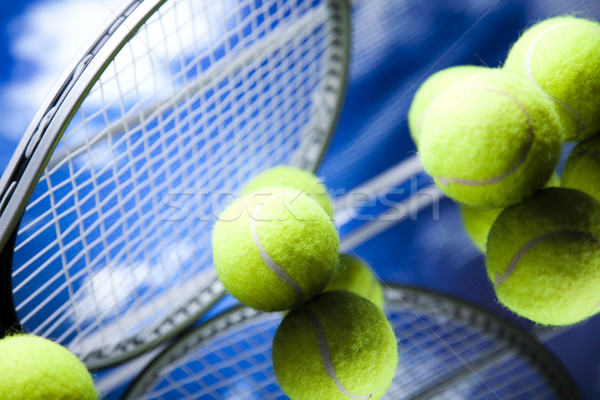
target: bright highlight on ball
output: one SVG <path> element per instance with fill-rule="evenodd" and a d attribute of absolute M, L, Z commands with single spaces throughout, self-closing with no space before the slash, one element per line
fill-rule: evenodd
<path fill-rule="evenodd" d="M 514 45 L 508 55 L 504 68 L 522 75 L 532 84 L 542 89 L 555 104 L 564 130 L 564 139 L 572 141 L 582 140 L 600 132 L 600 50 L 600 24 L 594 21 L 569 16 L 548 19 L 528 29 Z"/>
<path fill-rule="evenodd" d="M 410 133 L 413 140 L 418 147 L 420 132 L 425 114 L 434 98 L 445 89 L 451 86 L 457 81 L 484 70 L 484 67 L 468 65 L 464 66 L 456 66 L 439 71 L 428 78 L 420 87 L 416 93 L 411 104 L 408 115 L 408 120 Z"/>
<path fill-rule="evenodd" d="M 433 101 L 423 123 L 420 142 L 420 156 L 425 169 L 448 196 L 466 205 L 484 208 L 501 208 L 515 203 L 533 194 L 548 181 L 559 159 L 561 147 L 561 129 L 554 105 L 543 92 L 518 75 L 502 70 L 490 69 L 456 82 L 437 96 Z"/>
<path fill-rule="evenodd" d="M 562 188 L 548 188 L 525 200 L 504 210 L 494 222 L 488 237 L 486 262 L 488 274 L 500 302 L 517 314 L 543 325 L 569 325 L 582 321 L 600 311 L 600 204 L 598 200 L 580 191 Z"/>
<path fill-rule="evenodd" d="M 96 400 L 98 396 L 91 376 L 87 369 L 77 358 L 65 348 L 49 340 L 37 336 L 21 334 L 20 335 L 10 336 L 0 340 L 0 398 L 10 400 L 47 400 L 51 399 L 64 400 Z"/>
<path fill-rule="evenodd" d="M 316 200 L 330 217 L 333 217 L 333 205 L 326 188 L 320 180 L 314 175 L 302 169 L 286 166 L 277 166 L 261 173 L 255 177 L 244 187 L 243 192 L 244 195 L 260 189 L 271 187 L 282 188 L 291 188 L 300 191 Z"/>
<path fill-rule="evenodd" d="M 600 136 L 596 136 L 578 144 L 572 151 L 567 160 L 563 174 L 563 186 L 566 187 L 580 190 L 600 200 Z"/>
<path fill-rule="evenodd" d="M 292 400 L 311 399 L 345 400 L 352 399 L 379 399 L 386 391 L 393 379 L 398 361 L 396 338 L 390 324 L 381 310 L 371 302 L 355 294 L 344 291 L 331 291 L 322 294 L 303 306 L 291 311 L 283 320 L 275 335 L 273 346 L 273 363 L 275 374 L 282 389 Z"/>
<path fill-rule="evenodd" d="M 382 310 L 384 306 L 384 296 L 383 289 L 378 279 L 366 263 L 360 259 L 346 254 L 340 254 L 339 270 L 325 290 L 328 291 L 339 290 L 343 290 L 351 292 L 363 297 L 377 305 Z"/>
<path fill-rule="evenodd" d="M 295 190 L 273 188 L 272 195 L 264 195 L 259 191 L 250 193 L 231 204 L 220 216 L 213 229 L 213 258 L 218 276 L 227 290 L 240 301 L 256 309 L 266 311 L 283 311 L 302 304 L 323 291 L 331 279 L 337 267 L 339 239 L 335 228 L 329 217 L 315 200 Z"/>

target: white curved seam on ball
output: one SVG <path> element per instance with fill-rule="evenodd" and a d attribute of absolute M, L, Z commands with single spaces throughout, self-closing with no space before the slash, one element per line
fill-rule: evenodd
<path fill-rule="evenodd" d="M 304 295 L 301 288 L 297 284 L 287 273 L 281 266 L 277 264 L 265 250 L 256 231 L 255 221 L 256 222 L 255 216 L 266 202 L 275 198 L 284 196 L 290 193 L 283 193 L 271 196 L 262 202 L 255 206 L 253 216 L 251 216 L 251 233 L 253 240 L 259 251 L 259 254 L 265 265 L 280 279 L 293 288 L 297 296 L 297 304 L 300 304 L 304 302 Z"/>
<path fill-rule="evenodd" d="M 560 230 L 546 233 L 530 240 L 514 255 L 506 269 L 502 274 L 496 272 L 494 285 L 500 285 L 507 281 L 511 277 L 522 257 L 539 243 L 550 238 L 561 236 L 585 236 L 586 238 L 590 238 L 595 242 L 597 246 L 600 246 L 598 239 L 588 232 L 573 230 Z"/>
<path fill-rule="evenodd" d="M 524 105 L 516 98 L 509 93 L 505 91 L 482 85 L 474 84 L 468 85 L 456 85 L 451 87 L 455 88 L 464 87 L 477 88 L 490 91 L 506 97 L 513 101 L 520 109 L 527 120 L 529 139 L 521 156 L 513 166 L 503 173 L 499 175 L 490 178 L 477 180 L 448 177 L 436 177 L 437 181 L 442 185 L 447 187 L 451 183 L 453 183 L 468 186 L 475 186 L 495 184 L 501 181 L 513 173 L 525 162 L 534 142 L 535 136 L 531 116 Z"/>
<path fill-rule="evenodd" d="M 327 374 L 334 382 L 340 392 L 349 397 L 356 400 L 368 399 L 372 397 L 374 394 L 364 395 L 355 395 L 348 392 L 348 391 L 339 380 L 335 373 L 331 358 L 331 355 L 328 346 L 324 330 L 317 316 L 310 310 L 304 310 L 306 314 L 312 321 L 315 327 L 317 334 L 318 346 L 323 366 Z"/>
<path fill-rule="evenodd" d="M 525 68 L 527 76 L 531 83 L 543 91 L 550 99 L 559 104 L 573 115 L 579 122 L 579 133 L 585 132 L 586 127 L 585 122 L 581 116 L 573 109 L 569 105 L 554 97 L 544 90 L 535 80 L 532 75 L 531 64 L 532 55 L 535 48 L 542 37 L 555 28 L 567 25 L 582 25 L 582 23 L 580 22 L 571 21 L 573 22 L 565 22 L 553 25 L 547 28 L 536 37 L 529 48 L 525 58 Z"/>

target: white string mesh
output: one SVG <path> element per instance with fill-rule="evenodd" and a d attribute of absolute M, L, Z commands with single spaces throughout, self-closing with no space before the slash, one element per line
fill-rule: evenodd
<path fill-rule="evenodd" d="M 572 394 L 569 380 L 543 349 L 523 338 L 522 334 L 495 317 L 453 300 L 412 289 L 391 287 L 386 289 L 386 312 L 397 336 L 399 348 L 399 365 L 393 382 L 383 399 L 422 399 L 563 399 Z M 145 370 L 132 387 L 126 399 L 288 399 L 279 388 L 272 369 L 271 344 L 282 315 L 276 313 L 260 313 L 244 307 L 233 310 L 195 330 L 162 354 Z"/>
<path fill-rule="evenodd" d="M 328 1 L 177 0 L 166 2 L 127 43 L 108 66 L 75 113 L 35 189 L 19 228 L 13 263 L 13 296 L 20 321 L 27 331 L 58 340 L 84 359 L 110 357 L 111 353 L 129 351 L 122 346 L 126 338 L 133 347 L 181 322 L 172 320 L 199 311 L 201 294 L 220 292 L 211 263 L 210 231 L 217 215 L 252 175 L 273 165 L 284 163 L 313 168 L 325 146 L 336 111 L 324 105 L 328 92 L 341 96 L 343 59 L 338 53 L 342 31 Z M 323 121 L 323 107 L 329 116 Z"/>

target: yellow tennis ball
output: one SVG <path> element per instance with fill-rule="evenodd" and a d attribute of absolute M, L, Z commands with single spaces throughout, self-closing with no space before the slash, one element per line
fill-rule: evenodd
<path fill-rule="evenodd" d="M 503 208 L 531 195 L 548 181 L 559 159 L 562 145 L 559 120 L 552 102 L 540 90 L 518 75 L 499 69 L 489 69 L 459 81 L 438 95 L 433 101 L 423 123 L 420 142 L 420 157 L 425 169 L 434 179 L 444 193 L 459 202 L 473 207 L 490 208 Z"/>
<path fill-rule="evenodd" d="M 437 95 L 457 81 L 474 74 L 483 70 L 485 67 L 467 65 L 465 66 L 456 66 L 439 71 L 429 77 L 420 87 L 416 93 L 411 104 L 408 114 L 408 121 L 410 133 L 413 140 L 418 147 L 419 144 L 419 138 L 423 120 L 426 113 L 432 101 Z"/>
<path fill-rule="evenodd" d="M 341 290 L 350 291 L 369 300 L 375 304 L 383 310 L 384 304 L 384 296 L 383 289 L 378 279 L 366 263 L 360 259 L 346 254 L 341 254 L 338 271 L 324 291 Z"/>
<path fill-rule="evenodd" d="M 562 188 L 548 188 L 525 200 L 504 210 L 494 223 L 488 236 L 486 262 L 488 275 L 494 286 L 498 299 L 512 311 L 535 322 L 546 325 L 570 325 L 583 320 L 597 313 L 600 308 L 600 204 L 598 200 L 580 191 Z"/>
<path fill-rule="evenodd" d="M 596 136 L 580 143 L 572 150 L 566 162 L 563 174 L 563 186 L 566 187 L 580 190 L 600 200 L 600 136 Z"/>
<path fill-rule="evenodd" d="M 310 302 L 292 311 L 284 318 L 275 335 L 273 343 L 273 365 L 276 377 L 282 389 L 292 400 L 311 399 L 345 400 L 350 399 L 379 399 L 386 391 L 393 379 L 398 361 L 396 337 L 390 324 L 381 310 L 371 302 L 353 293 L 345 291 L 330 291 L 320 295 Z"/>
<path fill-rule="evenodd" d="M 331 279 L 337 267 L 339 239 L 335 228 L 330 218 L 316 201 L 296 190 L 275 188 L 270 195 L 262 195 L 259 190 L 242 197 L 225 209 L 214 226 L 212 239 L 214 264 L 219 277 L 226 289 L 240 301 L 256 309 L 266 311 L 281 311 L 300 305 L 323 291 Z"/>
<path fill-rule="evenodd" d="M 20 334 L 13 336 L 8 336 L 0 341 L 0 398 L 8 400 L 47 400 L 51 399 L 66 400 L 96 400 L 98 396 L 91 376 L 87 369 L 77 358 L 65 348 L 49 340 L 37 336 Z"/>
<path fill-rule="evenodd" d="M 476 208 L 463 205 L 460 205 L 460 210 L 464 228 L 469 237 L 477 249 L 484 253 L 486 250 L 486 244 L 490 228 L 502 210 L 502 208 L 490 209 Z M 554 172 L 552 176 L 545 187 L 556 187 L 560 186 L 560 177 Z"/>
<path fill-rule="evenodd" d="M 489 231 L 494 222 L 503 209 L 502 208 L 494 209 L 488 209 L 478 208 L 461 205 L 460 210 L 464 229 L 474 245 L 480 252 L 485 253 L 486 251 L 486 244 Z"/>
<path fill-rule="evenodd" d="M 243 189 L 242 194 L 247 194 L 251 192 L 269 187 L 288 188 L 299 190 L 316 200 L 330 217 L 333 217 L 333 204 L 325 186 L 316 176 L 309 172 L 301 169 L 287 166 L 278 166 L 263 172 L 252 179 Z"/>
<path fill-rule="evenodd" d="M 548 97 L 554 101 L 564 129 L 564 139 L 574 141 L 582 140 L 600 132 L 600 59 L 600 24 L 594 21 L 570 16 L 564 16 L 545 20 L 527 30 L 512 47 L 506 60 L 504 68 L 525 76 L 530 82 L 544 90 Z"/>

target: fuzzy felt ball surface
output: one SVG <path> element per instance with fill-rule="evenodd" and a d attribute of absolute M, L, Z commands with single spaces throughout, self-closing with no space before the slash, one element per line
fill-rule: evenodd
<path fill-rule="evenodd" d="M 526 200 L 506 209 L 497 218 L 490 231 L 487 244 L 486 264 L 489 278 L 493 284 L 498 298 L 510 310 L 535 322 L 545 325 L 570 325 L 581 321 L 600 311 L 600 231 L 600 201 L 578 190 L 562 188 L 547 188 Z"/>
<path fill-rule="evenodd" d="M 398 361 L 398 354 L 396 338 L 393 331 L 382 310 L 369 301 L 353 293 L 345 291 L 330 291 L 322 294 L 303 306 L 292 311 L 285 317 L 275 335 L 273 346 L 273 363 L 276 376 L 284 392 L 293 400 L 317 400 L 379 399 L 386 391 L 393 379 Z"/>
<path fill-rule="evenodd" d="M 31 335 L 19 334 L 21 335 L 10 336 L 0 340 L 0 399 L 7 400 L 96 400 L 98 396 L 91 376 L 84 364 L 65 348 L 47 339 Z"/>
<path fill-rule="evenodd" d="M 218 275 L 225 288 L 237 299 L 253 308 L 264 311 L 283 311 L 304 303 L 323 291 L 337 270 L 339 240 L 337 232 L 331 220 L 319 204 L 310 197 L 296 190 L 285 188 L 272 188 L 267 195 L 258 190 L 242 197 L 225 209 L 214 226 L 212 238 L 214 264 Z"/>

